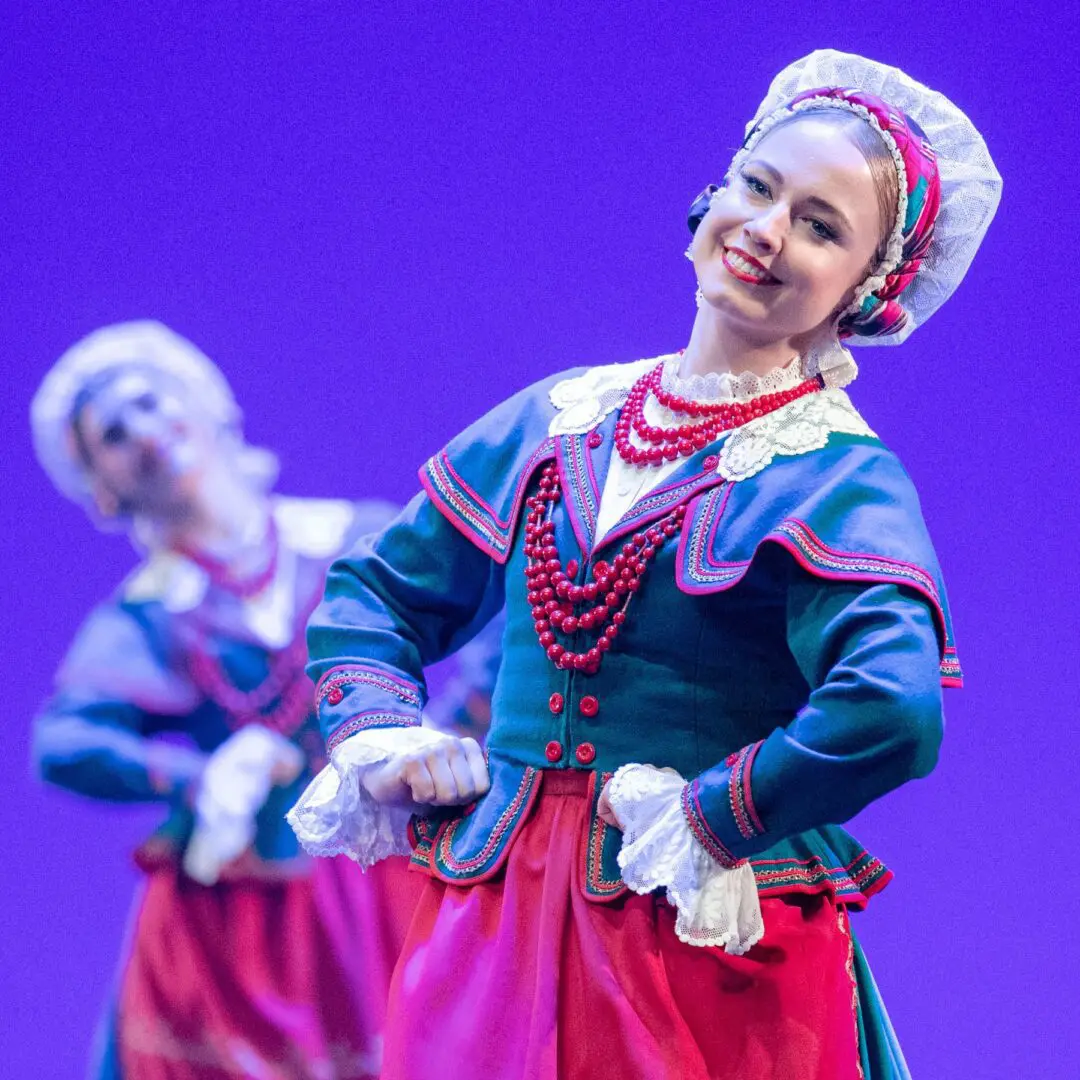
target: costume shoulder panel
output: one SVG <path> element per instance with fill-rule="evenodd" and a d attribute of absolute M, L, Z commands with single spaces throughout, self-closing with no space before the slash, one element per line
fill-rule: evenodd
<path fill-rule="evenodd" d="M 426 462 L 419 472 L 422 485 L 440 512 L 462 533 L 499 563 L 507 561 L 511 539 L 524 496 L 528 478 L 537 463 L 554 456 L 554 441 L 548 430 L 557 411 L 551 400 L 552 389 L 562 381 L 580 375 L 587 369 L 576 369 L 543 379 L 498 405 Z"/>
<path fill-rule="evenodd" d="M 779 456 L 752 478 L 719 486 L 697 500 L 689 513 L 690 528 L 684 530 L 677 564 L 680 588 L 695 594 L 729 589 L 744 577 L 761 545 L 769 543 L 783 547 L 805 569 L 821 579 L 896 583 L 915 590 L 927 601 L 936 616 L 942 643 L 942 676 L 947 685 L 958 685 L 961 675 L 955 657 L 951 621 L 938 560 L 924 520 L 915 487 L 897 457 L 874 437 L 833 434 L 822 449 L 791 457 Z"/>

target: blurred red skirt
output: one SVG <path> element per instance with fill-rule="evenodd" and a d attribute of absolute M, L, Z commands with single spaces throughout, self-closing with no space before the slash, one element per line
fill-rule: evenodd
<path fill-rule="evenodd" d="M 853 949 L 846 913 L 825 896 L 763 899 L 766 939 L 743 957 L 681 943 L 674 932 L 674 909 L 657 897 L 632 895 L 607 905 L 584 898 L 577 846 L 586 835 L 587 773 L 549 773 L 531 817 L 520 831 L 500 877 L 465 888 L 428 879 L 393 978 L 382 1080 L 703 1080 L 857 1080 L 861 1075 Z"/>
<path fill-rule="evenodd" d="M 127 1080 L 221 1080 L 238 1077 L 271 1080 L 358 1080 L 379 1076 L 387 986 L 420 890 L 416 874 L 408 874 L 403 859 L 388 860 L 366 873 L 344 858 L 313 860 L 304 876 L 238 877 L 206 888 L 181 875 L 172 863 L 150 870 L 122 976 L 113 1037 L 120 1074 Z"/>

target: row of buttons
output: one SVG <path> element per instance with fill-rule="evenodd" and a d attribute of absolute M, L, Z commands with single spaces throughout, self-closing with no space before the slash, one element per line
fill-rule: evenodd
<path fill-rule="evenodd" d="M 580 764 L 585 765 L 591 764 L 595 760 L 596 750 L 593 744 L 585 742 L 578 745 L 573 753 Z M 579 712 L 587 718 L 595 717 L 599 711 L 599 701 L 594 695 L 584 695 L 579 701 Z M 546 745 L 545 754 L 548 760 L 554 763 L 562 759 L 565 750 L 560 742 L 553 740 Z M 562 694 L 556 692 L 549 697 L 549 708 L 553 715 L 561 714 L 566 703 Z"/>
<path fill-rule="evenodd" d="M 593 744 L 586 742 L 578 745 L 573 753 L 576 759 L 581 765 L 589 765 L 595 760 L 596 750 Z M 555 763 L 562 759 L 564 752 L 563 744 L 552 739 L 545 748 L 545 755 L 550 762 Z"/>
<path fill-rule="evenodd" d="M 584 695 L 579 702 L 579 710 L 582 715 L 588 718 L 595 717 L 599 711 L 599 701 L 594 695 Z M 553 715 L 559 715 L 563 710 L 565 703 L 563 695 L 556 692 L 549 697 L 549 708 Z"/>

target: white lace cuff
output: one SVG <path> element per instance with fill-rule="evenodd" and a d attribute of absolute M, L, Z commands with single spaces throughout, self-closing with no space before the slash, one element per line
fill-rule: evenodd
<path fill-rule="evenodd" d="M 411 812 L 407 809 L 378 804 L 360 782 L 364 772 L 395 757 L 433 744 L 446 738 L 444 734 L 421 727 L 397 727 L 363 731 L 344 740 L 332 752 L 330 762 L 308 786 L 286 817 L 305 851 L 316 856 L 346 855 L 365 868 L 389 856 L 411 853 L 406 831 Z"/>
<path fill-rule="evenodd" d="M 730 954 L 743 954 L 765 935 L 753 868 L 745 861 L 729 869 L 718 864 L 695 839 L 682 812 L 681 794 L 686 781 L 676 771 L 629 763 L 617 770 L 608 787 L 608 799 L 622 826 L 623 838 L 618 860 L 625 884 L 640 895 L 665 887 L 667 898 L 677 909 L 676 932 L 681 941 L 696 946 L 721 946 Z"/>
<path fill-rule="evenodd" d="M 256 833 L 256 817 L 274 784 L 292 782 L 303 768 L 304 758 L 298 747 L 277 733 L 257 724 L 249 724 L 231 736 L 211 755 L 201 776 L 194 804 L 194 827 L 184 853 L 183 866 L 187 875 L 205 885 L 215 884 L 225 866 L 237 858 L 251 845 Z"/>

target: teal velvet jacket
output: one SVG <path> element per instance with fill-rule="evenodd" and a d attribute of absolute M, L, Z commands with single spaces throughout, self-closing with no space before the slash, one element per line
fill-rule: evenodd
<path fill-rule="evenodd" d="M 827 892 L 856 907 L 886 883 L 890 872 L 839 826 L 873 800 L 934 766 L 942 733 L 941 687 L 961 684 L 944 591 L 913 486 L 895 456 L 873 435 L 832 434 L 820 450 L 775 458 L 754 476 L 728 481 L 717 469 L 719 442 L 701 450 L 632 507 L 598 544 L 594 532 L 618 411 L 611 411 L 586 432 L 552 435 L 551 387 L 581 370 L 546 379 L 499 406 L 428 461 L 420 472 L 423 490 L 394 522 L 332 565 L 324 600 L 309 623 L 308 642 L 321 726 L 331 748 L 365 728 L 416 725 L 425 697 L 423 667 L 461 646 L 506 603 L 506 619 L 488 743 L 492 789 L 471 808 L 413 819 L 413 862 L 441 880 L 462 884 L 497 875 L 551 768 L 589 771 L 594 811 L 580 846 L 586 895 L 603 902 L 625 893 L 616 859 L 621 836 L 594 814 L 602 785 L 618 767 L 631 761 L 675 768 L 687 780 L 682 807 L 694 835 L 721 864 L 750 859 L 761 894 Z M 627 540 L 684 502 L 688 508 L 681 536 L 662 545 L 627 610 L 627 622 L 595 675 L 557 669 L 538 642 L 526 588 L 522 509 L 545 462 L 557 463 L 563 495 L 554 516 L 559 556 L 580 562 L 576 582 L 582 585 L 596 560 L 613 558 Z M 588 647 L 581 632 L 566 647 Z"/>

